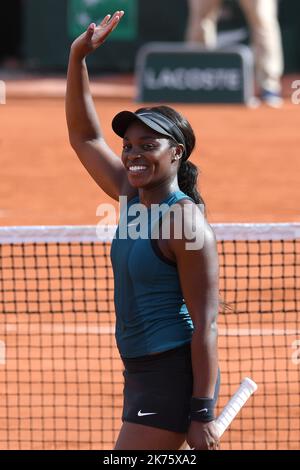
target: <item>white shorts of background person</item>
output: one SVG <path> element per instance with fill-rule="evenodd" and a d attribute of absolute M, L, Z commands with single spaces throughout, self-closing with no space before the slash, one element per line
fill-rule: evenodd
<path fill-rule="evenodd" d="M 280 106 L 282 102 L 281 95 L 281 79 L 283 72 L 283 56 L 280 27 L 277 17 L 278 9 L 277 0 L 238 0 L 241 6 L 250 27 L 255 59 L 257 82 L 261 90 L 261 97 L 268 104 L 275 107 Z M 189 4 L 189 15 L 186 34 L 186 42 L 197 42 L 211 49 L 216 47 L 217 43 L 217 25 L 218 15 L 222 0 L 188 0 Z"/>

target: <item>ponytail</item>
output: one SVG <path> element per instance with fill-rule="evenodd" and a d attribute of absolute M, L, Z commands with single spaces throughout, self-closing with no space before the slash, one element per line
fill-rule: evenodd
<path fill-rule="evenodd" d="M 179 168 L 178 173 L 178 182 L 180 190 L 188 196 L 195 201 L 196 204 L 203 204 L 205 211 L 205 204 L 197 188 L 198 170 L 197 166 L 192 163 L 191 161 L 187 160 L 183 160 Z"/>

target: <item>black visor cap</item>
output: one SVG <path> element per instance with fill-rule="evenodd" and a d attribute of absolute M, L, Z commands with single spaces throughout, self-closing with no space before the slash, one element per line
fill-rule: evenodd
<path fill-rule="evenodd" d="M 124 137 L 129 126 L 134 122 L 138 121 L 144 124 L 160 134 L 165 135 L 169 137 L 174 140 L 176 140 L 173 134 L 166 129 L 166 124 L 165 120 L 156 114 L 152 113 L 152 116 L 150 113 L 140 114 L 133 113 L 130 111 L 122 111 L 114 117 L 112 123 L 112 127 L 115 133 L 120 137 Z"/>
<path fill-rule="evenodd" d="M 129 126 L 134 122 L 140 122 L 160 134 L 168 137 L 175 141 L 175 142 L 183 144 L 185 150 L 185 144 L 183 135 L 179 129 L 172 121 L 161 114 L 149 111 L 140 113 L 134 113 L 130 111 L 122 111 L 116 115 L 113 119 L 112 123 L 112 127 L 115 133 L 119 136 L 123 138 Z"/>

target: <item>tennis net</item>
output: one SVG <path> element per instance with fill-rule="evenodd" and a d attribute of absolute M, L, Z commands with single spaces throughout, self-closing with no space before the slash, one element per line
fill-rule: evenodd
<path fill-rule="evenodd" d="M 122 368 L 114 340 L 113 282 L 109 254 L 114 228 L 96 227 L 80 226 L 76 227 L 0 227 L 0 449 L 111 449 L 121 424 L 120 418 L 122 405 Z M 214 228 L 218 241 L 220 268 L 220 296 L 229 307 L 219 313 L 219 351 L 222 380 L 218 409 L 223 407 L 244 376 L 250 376 L 260 387 L 222 438 L 222 449 L 298 449 L 300 437 L 300 324 L 299 315 L 300 287 L 300 224 L 214 224 Z"/>

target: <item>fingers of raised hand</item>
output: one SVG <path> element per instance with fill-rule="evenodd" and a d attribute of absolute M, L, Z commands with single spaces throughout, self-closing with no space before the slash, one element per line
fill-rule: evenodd
<path fill-rule="evenodd" d="M 95 23 L 91 23 L 87 29 L 86 34 L 87 32 L 87 36 L 91 37 L 93 34 L 96 27 Z"/>
<path fill-rule="evenodd" d="M 103 43 L 110 34 L 117 26 L 124 13 L 123 11 L 116 11 L 112 17 L 110 16 L 112 15 L 107 15 L 102 21 L 96 29 L 96 35 L 94 39 L 96 45 L 101 45 L 99 44 Z"/>
<path fill-rule="evenodd" d="M 104 19 L 102 21 L 99 26 L 103 27 L 106 26 L 111 17 L 111 15 L 109 14 L 107 15 L 106 15 Z"/>
<path fill-rule="evenodd" d="M 111 15 L 107 15 L 104 19 L 100 24 L 101 27 L 107 27 L 112 31 L 117 25 L 124 14 L 124 11 L 116 11 L 111 18 Z"/>

